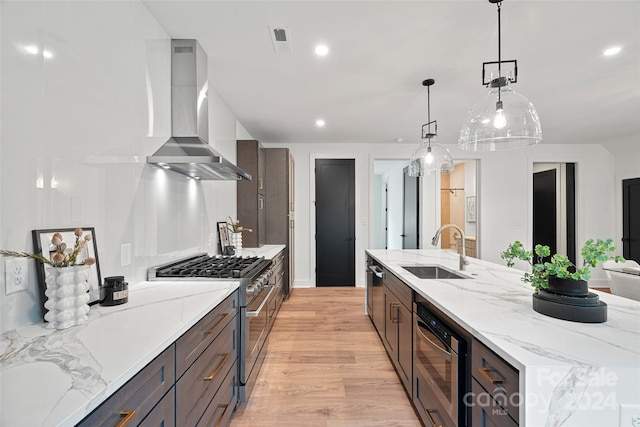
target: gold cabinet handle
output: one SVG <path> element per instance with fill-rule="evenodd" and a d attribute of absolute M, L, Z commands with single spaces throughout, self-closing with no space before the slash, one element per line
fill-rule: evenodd
<path fill-rule="evenodd" d="M 259 200 L 259 208 L 261 211 L 264 207 L 264 201 L 261 197 Z"/>
<path fill-rule="evenodd" d="M 438 411 L 432 409 L 428 409 L 426 410 L 428 418 L 430 422 L 433 427 L 442 427 L 442 425 L 436 423 L 431 414 Z"/>
<path fill-rule="evenodd" d="M 136 412 L 135 410 L 124 410 L 120 412 L 121 417 L 123 417 L 116 427 L 123 427 L 131 421 L 131 419 L 135 416 Z"/>
<path fill-rule="evenodd" d="M 224 313 L 218 321 L 209 329 L 203 332 L 206 334 L 210 334 L 213 333 L 221 322 L 225 319 L 228 314 L 229 313 Z"/>
<path fill-rule="evenodd" d="M 223 405 L 218 405 L 220 406 L 224 406 L 224 409 L 216 424 L 215 423 L 215 427 L 220 427 L 224 418 L 228 408 L 229 408 L 229 405 L 227 404 Z"/>
<path fill-rule="evenodd" d="M 398 323 L 398 320 L 399 316 L 397 315 L 399 310 L 399 303 L 393 302 L 391 303 L 390 304 L 390 320 L 394 323 Z M 394 316 L 394 313 L 396 313 L 396 316 Z"/>
<path fill-rule="evenodd" d="M 208 376 L 203 378 L 203 380 L 207 381 L 211 381 L 216 375 L 223 366 L 225 362 L 229 355 L 229 353 L 226 353 L 222 359 L 211 374 Z"/>
<path fill-rule="evenodd" d="M 492 376 L 490 373 L 492 369 L 491 367 L 479 367 L 478 369 L 479 373 L 483 375 L 491 384 L 499 384 L 503 383 L 503 379 L 501 378 Z"/>

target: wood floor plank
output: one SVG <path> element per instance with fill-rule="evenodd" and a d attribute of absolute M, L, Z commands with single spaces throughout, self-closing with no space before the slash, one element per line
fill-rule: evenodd
<path fill-rule="evenodd" d="M 270 335 L 267 354 L 249 402 L 238 407 L 231 419 L 231 427 L 287 427 L 291 426 L 326 427 L 414 427 L 422 426 L 372 324 L 364 312 L 364 289 L 339 287 L 295 289 L 288 301 L 283 304 Z"/>

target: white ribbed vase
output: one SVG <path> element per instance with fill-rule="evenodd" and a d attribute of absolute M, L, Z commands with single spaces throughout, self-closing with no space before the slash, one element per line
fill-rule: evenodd
<path fill-rule="evenodd" d="M 65 329 L 69 327 L 86 323 L 88 319 L 88 313 L 90 308 L 88 304 L 89 298 L 87 291 L 89 288 L 88 280 L 90 272 L 90 266 L 80 265 L 82 266 L 58 267 L 45 266 L 45 275 L 46 289 L 45 293 L 47 300 L 44 305 L 48 311 L 45 315 L 44 319 L 48 322 L 46 328 L 51 329 Z"/>
<path fill-rule="evenodd" d="M 237 233 L 231 232 L 230 235 L 230 241 L 231 245 L 235 247 L 235 254 L 237 255 L 241 255 L 242 253 L 242 234 L 241 232 Z"/>

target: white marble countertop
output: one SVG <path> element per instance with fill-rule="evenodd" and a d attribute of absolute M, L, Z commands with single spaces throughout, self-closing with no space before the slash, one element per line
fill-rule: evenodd
<path fill-rule="evenodd" d="M 254 256 L 263 257 L 266 259 L 270 259 L 274 258 L 277 254 L 285 248 L 285 245 L 266 245 L 256 248 L 251 248 L 243 247 L 242 252 L 239 256 L 247 257 L 248 256 Z"/>
<path fill-rule="evenodd" d="M 0 335 L 0 425 L 22 427 L 49 426 L 73 426 L 123 385 L 205 315 L 238 288 L 238 281 L 210 282 L 146 282 L 130 287 L 128 303 L 111 307 L 96 305 L 91 306 L 88 323 L 62 330 L 50 330 L 39 324 L 18 329 Z"/>
<path fill-rule="evenodd" d="M 566 321 L 539 314 L 532 309 L 532 288 L 520 281 L 523 271 L 471 258 L 465 273 L 470 279 L 446 279 L 432 280 L 420 279 L 401 267 L 411 265 L 441 265 L 453 270 L 458 270 L 458 256 L 452 252 L 433 250 L 367 250 L 368 253 L 461 326 L 520 371 L 520 394 L 526 404 L 521 406 L 520 426 L 574 426 L 578 427 L 631 425 L 631 415 L 640 416 L 640 302 L 595 291 L 608 306 L 608 321 L 600 324 L 589 324 Z M 624 417 L 629 414 L 628 423 L 620 424 L 621 404 Z"/>
<path fill-rule="evenodd" d="M 47 330 L 44 323 L 21 328 L 0 335 L 0 427 L 73 426 L 91 412 L 235 290 L 239 287 L 238 281 L 185 281 L 173 282 L 155 281 L 135 284 L 129 287 L 129 299 L 126 304 L 110 307 L 91 305 L 88 323 L 63 330 Z M 285 245 L 266 245 L 259 248 L 244 248 L 241 256 L 260 256 L 271 259 L 283 249 Z"/>

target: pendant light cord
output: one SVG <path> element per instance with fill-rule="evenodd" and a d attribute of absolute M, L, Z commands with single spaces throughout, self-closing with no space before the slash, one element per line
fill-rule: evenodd
<path fill-rule="evenodd" d="M 427 138 L 429 142 L 429 147 L 430 145 L 431 139 L 430 134 L 431 136 L 431 129 L 430 110 L 430 86 L 427 86 L 428 96 L 428 133 Z"/>
<path fill-rule="evenodd" d="M 497 2 L 498 24 L 498 78 L 500 79 L 502 78 L 501 69 L 501 12 L 501 1 Z M 501 104 L 501 87 L 502 83 L 499 79 L 498 85 L 499 83 L 498 90 L 498 103 Z"/>

